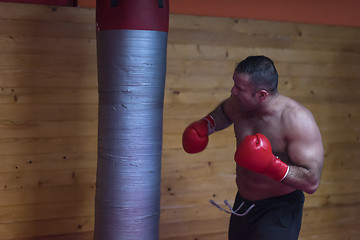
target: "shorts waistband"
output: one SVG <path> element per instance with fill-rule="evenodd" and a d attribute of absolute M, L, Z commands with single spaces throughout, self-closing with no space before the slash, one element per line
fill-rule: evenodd
<path fill-rule="evenodd" d="M 254 201 L 248 200 L 244 198 L 238 192 L 238 194 L 241 199 L 241 201 L 243 201 L 247 204 L 255 204 L 256 206 L 272 204 L 273 203 L 277 203 L 285 201 L 297 201 L 300 203 L 304 203 L 304 194 L 303 192 L 299 190 L 296 190 L 292 192 L 284 195 L 268 198 Z"/>

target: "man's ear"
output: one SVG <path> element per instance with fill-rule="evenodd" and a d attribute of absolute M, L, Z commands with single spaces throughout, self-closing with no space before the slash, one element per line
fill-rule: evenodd
<path fill-rule="evenodd" d="M 261 90 L 256 94 L 258 94 L 258 98 L 260 101 L 264 101 L 267 97 L 269 93 L 265 90 Z"/>

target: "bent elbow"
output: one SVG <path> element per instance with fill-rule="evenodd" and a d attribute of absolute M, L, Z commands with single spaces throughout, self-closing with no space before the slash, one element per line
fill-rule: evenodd
<path fill-rule="evenodd" d="M 312 194 L 316 192 L 317 188 L 318 187 L 313 187 L 315 188 L 308 188 L 304 190 L 307 194 Z"/>
<path fill-rule="evenodd" d="M 320 183 L 320 181 L 319 180 L 315 180 L 310 183 L 308 185 L 304 190 L 306 193 L 311 194 L 315 193 L 319 187 Z"/>

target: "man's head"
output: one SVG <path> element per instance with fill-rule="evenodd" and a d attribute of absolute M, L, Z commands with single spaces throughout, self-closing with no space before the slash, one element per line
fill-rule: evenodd
<path fill-rule="evenodd" d="M 244 60 L 239 63 L 236 68 L 234 74 L 248 74 L 250 78 L 249 81 L 253 89 L 253 94 L 261 90 L 264 90 L 270 94 L 276 94 L 278 90 L 277 91 L 278 81 L 278 74 L 276 69 L 272 60 L 264 56 L 249 56 Z"/>
<path fill-rule="evenodd" d="M 260 110 L 266 107 L 266 103 L 274 96 L 277 96 L 278 75 L 273 63 L 269 58 L 262 56 L 250 56 L 238 64 L 234 72 L 233 77 L 234 85 L 231 91 L 232 98 L 237 102 L 239 108 L 245 111 L 252 111 L 252 112 Z"/>

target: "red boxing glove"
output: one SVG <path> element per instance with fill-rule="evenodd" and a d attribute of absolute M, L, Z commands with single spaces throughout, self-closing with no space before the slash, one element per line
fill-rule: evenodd
<path fill-rule="evenodd" d="M 215 130 L 215 122 L 212 116 L 208 115 L 200 120 L 192 123 L 186 128 L 183 134 L 182 142 L 184 150 L 188 153 L 197 153 L 203 151 L 206 147 L 208 143 L 208 135 L 212 134 Z"/>
<path fill-rule="evenodd" d="M 254 135 L 249 135 L 244 138 L 238 147 L 235 156 L 235 160 L 238 165 L 242 167 L 269 177 L 277 181 L 282 181 L 286 176 L 289 170 L 289 166 L 278 158 L 273 155 L 271 146 L 270 141 L 263 135 L 258 133 Z"/>

